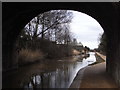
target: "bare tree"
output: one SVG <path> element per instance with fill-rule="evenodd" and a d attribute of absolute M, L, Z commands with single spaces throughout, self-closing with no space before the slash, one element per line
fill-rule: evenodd
<path fill-rule="evenodd" d="M 36 39 L 37 37 L 46 38 L 50 40 L 58 41 L 57 40 L 56 35 L 58 35 L 57 33 L 61 32 L 63 31 L 64 33 L 63 29 L 62 29 L 64 25 L 65 28 L 68 27 L 70 22 L 71 22 L 72 16 L 72 12 L 65 10 L 53 10 L 46 12 L 42 14 L 40 14 L 36 17 L 34 18 L 26 25 L 24 30 L 27 32 L 25 33 L 31 37 L 31 39 Z"/>

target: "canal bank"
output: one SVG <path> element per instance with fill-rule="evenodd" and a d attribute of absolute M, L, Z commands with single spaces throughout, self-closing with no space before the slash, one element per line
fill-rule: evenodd
<path fill-rule="evenodd" d="M 75 88 L 79 90 L 81 88 L 117 88 L 117 86 L 115 82 L 111 76 L 109 76 L 106 72 L 106 62 L 102 62 L 97 60 L 100 58 L 96 58 L 96 62 L 101 62 L 96 64 L 90 65 L 84 68 L 77 73 L 77 75 L 74 80 L 70 87 L 71 88 Z M 100 57 L 101 59 L 106 60 L 106 56 L 103 55 L 97 52 L 96 51 L 96 55 Z"/>
<path fill-rule="evenodd" d="M 95 53 L 91 52 L 90 55 L 79 55 L 63 59 L 57 60 L 47 60 L 43 62 L 40 62 L 25 66 L 26 67 L 22 67 L 15 71 L 11 72 L 8 74 L 4 75 L 3 82 L 3 87 L 6 88 L 27 88 L 25 89 L 34 88 L 69 88 L 70 86 L 77 74 L 80 69 L 82 70 L 82 69 L 90 64 L 94 63 L 96 61 L 95 57 Z"/>

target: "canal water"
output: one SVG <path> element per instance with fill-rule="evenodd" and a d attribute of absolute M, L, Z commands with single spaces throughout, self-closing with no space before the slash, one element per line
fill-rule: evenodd
<path fill-rule="evenodd" d="M 79 70 L 95 62 L 96 62 L 95 53 L 93 52 L 88 53 L 90 54 L 84 55 L 79 55 L 63 59 L 59 60 L 47 60 L 43 62 L 37 63 L 35 63 L 31 65 L 20 68 L 19 69 L 4 76 L 3 81 L 3 87 L 12 88 L 44 88 L 69 88 L 73 81 Z"/>

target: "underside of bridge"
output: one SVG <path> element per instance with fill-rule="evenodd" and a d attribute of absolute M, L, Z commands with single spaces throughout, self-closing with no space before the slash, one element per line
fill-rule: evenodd
<path fill-rule="evenodd" d="M 17 59 L 15 59 L 13 52 L 15 42 L 17 37 L 24 26 L 33 18 L 39 14 L 50 10 L 57 10 L 61 9 L 66 10 L 73 10 L 77 11 L 82 12 L 91 16 L 99 22 L 107 36 L 107 52 L 106 71 L 112 76 L 113 76 L 117 84 L 120 86 L 120 45 L 120 22 L 120 3 L 76 3 L 70 2 L 72 3 L 57 3 L 49 3 L 45 2 L 47 3 L 2 3 L 2 21 L 3 25 L 2 34 L 2 66 L 3 72 L 7 71 L 14 68 L 18 68 Z"/>

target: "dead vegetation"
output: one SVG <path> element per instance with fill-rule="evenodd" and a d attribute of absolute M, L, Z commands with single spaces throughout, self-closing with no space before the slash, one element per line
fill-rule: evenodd
<path fill-rule="evenodd" d="M 21 65 L 31 63 L 33 62 L 42 60 L 44 57 L 43 53 L 39 50 L 33 50 L 27 49 L 23 49 L 19 52 L 18 59 L 19 63 L 18 61 L 19 65 Z"/>

